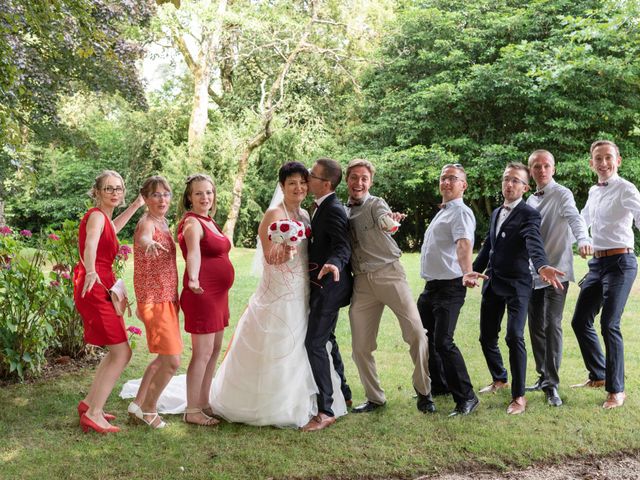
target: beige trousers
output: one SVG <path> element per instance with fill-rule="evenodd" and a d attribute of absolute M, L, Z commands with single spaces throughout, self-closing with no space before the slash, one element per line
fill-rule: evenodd
<path fill-rule="evenodd" d="M 385 305 L 391 309 L 398 319 L 403 339 L 409 346 L 410 355 L 414 365 L 413 378 L 413 386 L 420 393 L 426 395 L 430 393 L 431 389 L 428 366 L 428 343 L 415 301 L 406 279 L 405 271 L 398 260 L 372 273 L 363 273 L 355 276 L 349 315 L 352 335 L 352 357 L 357 367 L 368 400 L 381 405 L 386 402 L 385 396 L 378 377 L 373 353 L 377 348 L 377 338 L 380 322 Z"/>

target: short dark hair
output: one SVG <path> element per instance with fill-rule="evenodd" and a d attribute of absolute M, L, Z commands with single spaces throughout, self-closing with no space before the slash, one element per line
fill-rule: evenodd
<path fill-rule="evenodd" d="M 529 168 L 525 165 L 519 162 L 509 162 L 505 168 L 505 170 L 508 169 L 512 169 L 521 170 L 525 172 L 528 180 L 530 179 L 530 173 Z"/>
<path fill-rule="evenodd" d="M 280 184 L 284 184 L 285 180 L 289 177 L 295 174 L 299 174 L 303 177 L 305 181 L 308 181 L 309 172 L 307 167 L 303 164 L 299 162 L 294 161 L 292 162 L 288 162 L 281 166 L 278 174 L 279 182 Z"/>
<path fill-rule="evenodd" d="M 331 184 L 332 191 L 336 189 L 340 183 L 342 178 L 342 168 L 339 162 L 333 159 L 325 157 L 321 157 L 323 158 L 319 158 L 314 162 L 322 168 L 322 176 L 328 180 Z"/>
<path fill-rule="evenodd" d="M 618 147 L 613 141 L 605 140 L 595 140 L 597 141 L 593 142 L 590 148 L 590 154 L 593 155 L 593 151 L 597 148 L 601 146 L 605 146 L 606 145 L 614 147 L 617 155 L 620 156 L 619 148 Z"/>

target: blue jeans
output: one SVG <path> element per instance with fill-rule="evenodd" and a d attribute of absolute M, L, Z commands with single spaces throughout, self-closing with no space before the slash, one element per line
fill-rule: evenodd
<path fill-rule="evenodd" d="M 628 253 L 592 259 L 588 262 L 589 270 L 582 284 L 572 321 L 572 326 L 577 338 L 583 358 L 591 380 L 605 380 L 606 392 L 615 393 L 624 391 L 624 351 L 623 340 L 620 328 L 621 317 L 637 272 L 637 259 L 633 253 Z M 605 346 L 606 356 L 603 354 L 597 334 L 594 328 L 595 315 L 601 310 L 601 332 Z"/>

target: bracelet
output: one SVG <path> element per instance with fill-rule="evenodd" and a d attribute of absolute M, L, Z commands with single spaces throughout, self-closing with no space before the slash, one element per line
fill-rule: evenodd
<path fill-rule="evenodd" d="M 85 275 L 88 275 L 93 274 L 97 275 L 97 272 L 93 271 L 89 272 L 86 272 Z"/>

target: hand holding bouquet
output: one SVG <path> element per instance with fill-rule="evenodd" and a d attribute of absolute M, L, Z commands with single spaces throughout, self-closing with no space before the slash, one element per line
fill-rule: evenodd
<path fill-rule="evenodd" d="M 297 249 L 297 245 L 304 239 L 307 238 L 305 226 L 302 222 L 296 220 L 284 219 L 269 224 L 268 237 L 273 244 L 282 245 L 286 248 L 289 253 L 289 261 L 293 258 Z"/>

